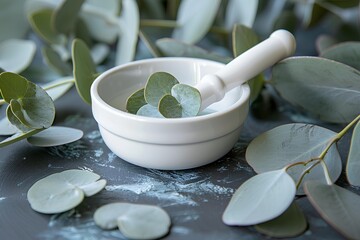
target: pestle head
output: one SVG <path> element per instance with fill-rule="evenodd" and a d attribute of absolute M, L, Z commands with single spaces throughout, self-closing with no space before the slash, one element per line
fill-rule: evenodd
<path fill-rule="evenodd" d="M 286 50 L 286 55 L 289 56 L 293 55 L 296 49 L 296 41 L 294 36 L 293 35 L 293 34 L 286 30 L 280 29 L 282 30 L 277 30 L 270 35 L 270 38 L 276 38 L 280 40 L 283 44 Z"/>

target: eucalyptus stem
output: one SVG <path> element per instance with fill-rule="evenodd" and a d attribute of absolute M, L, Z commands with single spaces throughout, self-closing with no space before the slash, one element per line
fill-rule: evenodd
<path fill-rule="evenodd" d="M 296 188 L 298 189 L 305 176 L 306 175 L 311 172 L 312 169 L 320 163 L 322 162 L 324 162 L 319 159 L 315 159 L 317 160 L 318 160 L 318 161 L 313 164 L 302 172 L 299 179 L 296 184 Z"/>
<path fill-rule="evenodd" d="M 57 87 L 63 85 L 71 83 L 75 83 L 75 79 L 70 79 L 68 80 L 67 80 L 55 83 L 51 85 L 47 86 L 42 89 L 46 90 L 49 90 Z"/>

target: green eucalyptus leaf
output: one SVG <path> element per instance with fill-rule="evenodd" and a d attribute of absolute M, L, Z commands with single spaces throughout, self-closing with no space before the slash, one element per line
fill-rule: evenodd
<path fill-rule="evenodd" d="M 36 12 L 35 12 L 29 17 L 29 21 L 34 31 L 40 36 L 47 42 L 51 44 L 58 44 L 62 45 L 65 44 L 66 40 L 65 36 L 56 32 L 55 31 L 52 27 L 51 21 L 54 10 L 50 9 L 43 9 Z"/>
<path fill-rule="evenodd" d="M 297 29 L 297 20 L 298 20 L 297 16 L 295 12 L 291 10 L 284 10 L 286 11 L 282 11 L 274 23 L 273 29 L 275 30 L 278 29 L 284 29 L 289 31 L 290 32 L 295 32 Z"/>
<path fill-rule="evenodd" d="M 239 24 L 241 24 L 246 26 L 250 28 L 253 26 L 257 12 L 258 5 L 259 1 L 258 0 L 246 1 L 233 0 L 229 0 L 228 4 L 227 5 L 225 19 L 225 24 L 226 28 L 230 30 L 233 29 L 234 25 Z"/>
<path fill-rule="evenodd" d="M 0 15 L 0 32 L 3 34 L 0 34 L 0 42 L 9 39 L 16 39 L 14 38 L 20 39 L 24 38 L 29 28 L 24 12 L 24 6 L 25 0 L 1 0 Z"/>
<path fill-rule="evenodd" d="M 121 10 L 121 0 L 109 0 L 105 1 L 91 0 L 86 0 L 86 1 L 83 8 L 86 8 L 83 10 L 87 11 L 88 10 L 89 11 L 94 10 L 101 11 L 105 14 L 107 14 L 113 16 L 117 16 L 120 14 Z"/>
<path fill-rule="evenodd" d="M 62 60 L 59 54 L 50 47 L 48 46 L 44 46 L 42 49 L 42 55 L 44 60 L 46 64 L 56 71 L 62 75 L 70 75 L 70 74 L 72 71 L 70 65 Z"/>
<path fill-rule="evenodd" d="M 78 18 L 76 23 L 75 26 L 74 34 L 74 38 L 78 38 L 83 40 L 87 45 L 88 46 L 92 46 L 93 42 L 93 40 L 89 30 L 89 28 L 85 22 L 82 18 Z"/>
<path fill-rule="evenodd" d="M 165 117 L 161 115 L 158 109 L 158 107 L 155 107 L 149 104 L 146 104 L 139 109 L 136 114 L 140 116 L 144 116 L 158 118 L 163 118 Z"/>
<path fill-rule="evenodd" d="M 18 129 L 11 123 L 7 117 L 4 117 L 4 118 L 0 120 L 0 136 L 9 136 L 14 134 L 18 132 Z M 10 110 L 11 112 L 11 109 Z"/>
<path fill-rule="evenodd" d="M 62 145 L 77 141 L 78 140 L 83 137 L 83 133 L 81 130 L 72 128 L 66 127 L 53 126 L 39 133 L 28 138 L 27 141 L 31 144 L 35 146 L 44 147 L 50 147 Z"/>
<path fill-rule="evenodd" d="M 100 175 L 87 171 L 74 169 L 72 170 L 68 170 L 58 173 L 52 174 L 34 183 L 27 192 L 27 198 L 32 209 L 40 213 L 51 214 L 65 212 L 75 207 L 81 203 L 85 196 L 89 196 L 94 193 L 98 192 L 105 187 L 106 181 L 104 180 L 100 180 Z M 83 190 L 88 188 L 92 185 L 97 188 L 95 192 L 94 188 L 90 190 L 90 194 Z M 100 184 L 96 183 L 100 181 Z"/>
<path fill-rule="evenodd" d="M 166 95 L 170 95 L 171 93 L 171 88 L 175 85 L 179 83 L 177 79 L 172 75 L 170 73 L 164 72 L 154 72 L 148 79 L 145 87 L 144 94 L 146 102 L 151 105 L 155 107 L 158 107 L 158 105 L 162 97 Z"/>
<path fill-rule="evenodd" d="M 225 210 L 222 217 L 223 222 L 228 225 L 247 226 L 261 223 L 275 218 L 282 214 L 290 205 L 292 203 L 295 196 L 296 188 L 295 184 L 292 178 L 286 173 L 285 169 L 280 169 L 282 170 L 270 171 L 256 175 L 245 182 L 237 189 Z"/>
<path fill-rule="evenodd" d="M 48 94 L 52 99 L 54 101 L 58 99 L 64 95 L 64 94 L 70 90 L 73 85 L 74 85 L 75 81 L 73 78 L 74 77 L 65 77 L 61 78 L 46 84 L 42 86 L 43 90 L 44 88 Z"/>
<path fill-rule="evenodd" d="M 11 124 L 11 125 L 17 129 L 18 130 L 14 133 L 9 135 L 12 135 L 20 131 L 23 132 L 28 132 L 33 129 L 23 124 L 14 114 L 12 110 L 10 105 L 9 104 L 6 110 L 6 115 L 8 120 Z"/>
<path fill-rule="evenodd" d="M 44 129 L 33 129 L 26 132 L 17 133 L 13 135 L 12 136 L 7 138 L 0 142 L 0 148 L 3 147 L 7 146 L 14 143 L 29 137 L 42 131 Z"/>
<path fill-rule="evenodd" d="M 349 122 L 357 116 L 360 112 L 360 76 L 360 71 L 338 62 L 322 58 L 312 57 L 292 57 L 284 60 L 275 65 L 272 72 L 273 76 L 272 81 L 273 85 L 283 98 L 292 104 L 300 107 L 306 110 L 311 114 L 324 121 L 336 123 L 345 123 Z"/>
<path fill-rule="evenodd" d="M 195 88 L 189 85 L 183 84 L 177 84 L 171 88 L 171 95 L 176 98 L 176 99 L 181 106 L 182 110 L 182 112 L 181 116 L 184 117 L 192 117 L 198 115 L 199 112 L 201 107 L 201 101 L 202 103 L 200 92 Z"/>
<path fill-rule="evenodd" d="M 126 108 L 129 113 L 136 114 L 141 107 L 147 104 L 146 100 L 145 102 L 144 92 L 144 88 L 142 89 L 141 89 L 132 94 L 127 100 L 126 104 Z"/>
<path fill-rule="evenodd" d="M 23 124 L 31 128 L 47 128 L 51 126 L 54 120 L 55 116 L 55 109 L 54 104 L 52 100 L 48 94 L 42 88 L 19 75 L 12 73 L 8 72 L 0 73 L 0 88 L 5 101 L 9 103 L 14 114 Z"/>
<path fill-rule="evenodd" d="M 248 163 L 257 173 L 261 173 L 282 168 L 290 164 L 298 162 L 305 161 L 318 157 L 336 135 L 333 131 L 318 126 L 307 124 L 296 123 L 283 125 L 263 133 L 256 137 L 248 146 L 245 156 Z M 342 164 L 340 156 L 336 145 L 333 145 L 327 153 L 324 159 L 330 173 L 331 179 L 335 182 L 341 174 Z M 325 182 L 322 166 L 318 165 L 312 169 L 310 173 L 306 174 L 304 180 L 317 180 Z M 307 166 L 299 165 L 289 168 L 288 173 L 298 182 L 300 174 L 312 164 L 308 164 Z M 301 188 L 297 194 L 302 194 Z"/>
<path fill-rule="evenodd" d="M 160 100 L 158 110 L 165 118 L 181 118 L 182 116 L 182 109 L 183 111 L 182 105 L 178 102 L 176 98 L 171 95 L 166 95 Z"/>
<path fill-rule="evenodd" d="M 350 147 L 349 153 L 347 161 L 346 170 L 347 178 L 350 184 L 355 186 L 360 187 L 360 147 L 359 149 L 360 143 L 360 122 L 359 120 L 353 131 Z"/>
<path fill-rule="evenodd" d="M 115 64 L 118 65 L 132 61 L 135 55 L 138 37 L 140 22 L 140 18 L 138 6 L 136 1 L 130 0 L 122 0 L 122 12 L 118 20 L 120 29 L 120 35 L 117 44 L 116 57 Z"/>
<path fill-rule="evenodd" d="M 330 36 L 326 35 L 320 35 L 316 40 L 316 47 L 319 54 L 320 54 L 330 47 L 339 42 L 334 38 Z"/>
<path fill-rule="evenodd" d="M 328 2 L 336 6 L 343 8 L 350 8 L 354 7 L 359 6 L 359 0 L 348 0 L 344 1 L 334 0 L 328 0 L 325 2 Z M 320 0 L 316 0 L 319 1 L 321 3 L 322 1 Z"/>
<path fill-rule="evenodd" d="M 171 220 L 168 214 L 161 208 L 156 206 L 148 205 L 133 204 L 122 202 L 113 203 L 107 204 L 97 209 L 94 214 L 94 220 L 96 224 L 103 229 L 113 229 L 118 226 L 124 236 L 131 239 L 156 239 L 160 238 L 168 233 L 171 224 Z"/>
<path fill-rule="evenodd" d="M 308 28 L 309 27 L 311 27 L 315 25 L 325 16 L 327 12 L 324 8 L 314 1 L 310 1 L 312 2 L 306 2 L 304 5 L 304 10 L 303 8 L 304 13 L 303 20 L 303 25 Z"/>
<path fill-rule="evenodd" d="M 100 44 L 95 44 L 91 49 L 91 55 L 93 60 L 96 65 L 102 63 L 109 54 L 110 53 L 110 49 L 108 45 L 99 43 Z"/>
<path fill-rule="evenodd" d="M 329 185 L 313 181 L 305 182 L 305 191 L 310 202 L 318 212 L 324 219 L 327 222 L 332 226 L 347 239 L 360 239 L 360 215 L 358 214 L 360 210 L 360 196 L 346 189 L 333 184 Z"/>
<path fill-rule="evenodd" d="M 233 31 L 232 35 L 233 49 L 233 55 L 236 57 L 240 55 L 257 44 L 259 43 L 259 38 L 255 32 L 252 29 L 242 25 L 235 25 Z M 259 95 L 264 85 L 264 75 L 261 73 L 256 76 L 248 81 L 251 90 L 251 94 L 250 101 L 253 102 Z"/>
<path fill-rule="evenodd" d="M 55 0 L 25 0 L 25 8 L 26 16 L 29 18 L 32 14 L 41 10 L 48 9 L 54 9 L 58 7 L 62 2 L 63 1 Z"/>
<path fill-rule="evenodd" d="M 186 57 L 206 59 L 224 63 L 228 63 L 233 59 L 225 57 L 224 57 L 208 51 L 204 49 L 197 46 L 188 44 L 174 39 L 168 38 L 164 38 L 156 41 L 156 45 L 160 51 L 163 56 L 168 57 Z"/>
<path fill-rule="evenodd" d="M 180 2 L 179 9 L 177 15 L 177 23 L 178 27 L 174 29 L 172 37 L 186 43 L 192 44 L 197 42 L 202 39 L 209 30 L 213 23 L 218 12 L 220 6 L 221 0 L 197 0 L 195 5 L 192 0 L 184 0 Z"/>
<path fill-rule="evenodd" d="M 255 229 L 259 232 L 264 234 L 270 237 L 281 238 L 288 238 L 295 237 L 301 234 L 306 231 L 308 224 L 306 218 L 304 214 L 294 201 L 287 210 L 282 214 L 278 217 L 270 221 L 255 225 Z"/>
<path fill-rule="evenodd" d="M 91 104 L 90 88 L 97 75 L 96 67 L 92 59 L 90 51 L 86 45 L 83 41 L 79 39 L 75 39 L 72 44 L 72 49 L 73 69 L 75 80 L 77 90 L 82 99 L 87 103 Z"/>
<path fill-rule="evenodd" d="M 360 42 L 346 42 L 338 44 L 337 44 L 327 49 L 321 53 L 321 57 L 327 58 L 333 60 L 340 62 L 355 68 L 355 69 L 360 70 Z"/>
<path fill-rule="evenodd" d="M 59 33 L 67 34 L 73 29 L 74 29 L 78 16 L 79 10 L 80 12 L 81 7 L 85 0 L 63 0 L 61 4 L 57 7 L 52 15 L 52 26 L 55 31 Z"/>
<path fill-rule="evenodd" d="M 148 50 L 149 50 L 153 57 L 162 57 L 163 55 L 160 51 L 159 49 L 150 37 L 143 31 L 142 32 L 140 28 L 139 31 L 139 36 L 142 41 L 146 46 Z"/>
<path fill-rule="evenodd" d="M 36 50 L 36 46 L 34 42 L 29 40 L 10 39 L 0 43 L 0 67 L 6 71 L 17 73 L 20 73 L 30 65 L 34 57 Z"/>

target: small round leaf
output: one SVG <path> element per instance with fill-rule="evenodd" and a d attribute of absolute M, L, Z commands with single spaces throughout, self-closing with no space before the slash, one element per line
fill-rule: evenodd
<path fill-rule="evenodd" d="M 31 144 L 35 146 L 44 147 L 48 147 L 57 146 L 70 143 L 78 140 L 83 136 L 83 132 L 81 130 L 67 127 L 61 127 L 53 126 L 27 139 L 27 141 Z"/>
<path fill-rule="evenodd" d="M 157 118 L 164 118 L 164 116 L 159 112 L 158 108 L 153 106 L 149 104 L 146 104 L 139 109 L 136 114 L 140 116 L 154 117 Z"/>
<path fill-rule="evenodd" d="M 141 89 L 132 94 L 127 100 L 126 104 L 126 108 L 129 113 L 136 114 L 141 107 L 147 104 L 144 97 L 144 89 L 145 88 Z"/>
<path fill-rule="evenodd" d="M 7 117 L 6 117 L 0 120 L 0 136 L 7 136 L 12 135 L 18 132 L 18 129 L 9 121 Z"/>
<path fill-rule="evenodd" d="M 171 95 L 165 95 L 160 101 L 158 109 L 161 114 L 166 118 L 181 118 L 182 116 L 182 109 L 183 109 L 181 105 L 177 100 L 176 98 Z"/>
<path fill-rule="evenodd" d="M 175 97 L 181 106 L 182 112 L 182 117 L 192 117 L 197 116 L 199 112 L 201 107 L 201 101 L 202 103 L 200 92 L 195 88 L 185 84 L 177 84 L 171 89 L 171 93 L 173 97 Z"/>

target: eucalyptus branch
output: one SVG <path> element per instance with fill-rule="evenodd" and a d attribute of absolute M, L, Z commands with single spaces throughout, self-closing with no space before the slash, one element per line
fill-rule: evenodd
<path fill-rule="evenodd" d="M 317 162 L 316 162 L 302 172 L 299 179 L 296 184 L 296 188 L 298 189 L 302 182 L 304 178 L 307 174 L 311 172 L 311 170 L 321 162 L 324 162 L 317 158 L 313 160 L 317 160 Z"/>
<path fill-rule="evenodd" d="M 49 85 L 43 88 L 45 90 L 49 90 L 57 87 L 63 85 L 71 83 L 75 83 L 75 79 L 68 79 L 70 80 L 60 81 L 62 82 L 57 82 L 51 85 Z"/>

